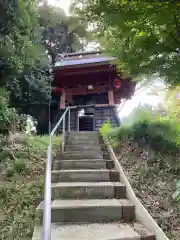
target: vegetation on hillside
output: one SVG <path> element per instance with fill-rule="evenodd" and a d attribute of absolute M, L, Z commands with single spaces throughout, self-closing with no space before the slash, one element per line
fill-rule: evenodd
<path fill-rule="evenodd" d="M 36 208 L 43 198 L 44 178 L 44 166 L 46 158 L 47 148 L 49 141 L 49 136 L 40 137 L 34 136 L 17 135 L 15 140 L 10 144 L 4 143 L 3 146 L 1 141 L 0 162 L 0 227 L 1 231 L 0 236 L 0 240 L 11 240 L 9 239 L 17 240 L 32 239 L 32 235 L 35 223 L 35 214 Z M 55 139 L 54 150 L 59 149 L 59 139 Z"/>
<path fill-rule="evenodd" d="M 163 117 L 157 112 L 150 107 L 144 106 L 146 107 L 141 106 L 133 110 L 133 111 L 122 123 L 118 128 L 112 128 L 109 122 L 105 123 L 100 130 L 101 134 L 107 139 L 114 148 L 117 155 L 134 189 L 137 196 L 148 210 L 160 226 L 165 232 L 171 240 L 180 239 L 179 221 L 180 217 L 180 184 L 179 186 L 180 178 L 180 124 L 176 119 L 169 116 Z M 169 112 L 173 112 L 171 108 Z"/>

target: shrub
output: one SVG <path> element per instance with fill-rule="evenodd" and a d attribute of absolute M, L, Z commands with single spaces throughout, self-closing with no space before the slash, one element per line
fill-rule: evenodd
<path fill-rule="evenodd" d="M 6 135 L 11 131 L 15 131 L 18 125 L 19 120 L 19 116 L 14 108 L 9 108 L 8 104 L 9 100 L 9 94 L 5 89 L 1 88 L 0 89 L 0 133 L 2 134 L 6 134 Z"/>
<path fill-rule="evenodd" d="M 102 135 L 106 134 L 107 138 L 110 139 L 111 144 L 117 145 L 117 142 L 125 142 L 125 141 L 138 143 L 139 147 L 144 148 L 149 147 L 156 152 L 160 152 L 164 154 L 176 154 L 179 152 L 180 142 L 180 124 L 168 119 L 163 118 L 152 109 L 148 107 L 146 108 L 141 106 L 135 109 L 125 120 L 119 127 L 114 129 L 114 130 L 110 128 L 110 123 L 106 123 L 102 126 L 100 131 Z"/>
<path fill-rule="evenodd" d="M 107 138 L 109 133 L 111 129 L 111 124 L 109 120 L 107 121 L 101 126 L 99 130 L 101 134 L 104 138 Z"/>

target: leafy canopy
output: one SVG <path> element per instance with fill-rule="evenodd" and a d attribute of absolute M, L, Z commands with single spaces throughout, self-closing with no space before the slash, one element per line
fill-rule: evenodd
<path fill-rule="evenodd" d="M 178 85 L 180 81 L 180 3 L 177 1 L 149 1 L 107 0 L 100 1 L 88 0 L 74 0 L 74 9 L 81 14 L 93 24 L 96 34 L 101 40 L 102 47 L 116 54 L 119 58 L 121 67 L 123 71 L 134 76 L 152 74 L 157 74 L 161 77 L 165 78 L 166 82 L 171 85 Z"/>
<path fill-rule="evenodd" d="M 42 31 L 42 41 L 45 46 L 52 61 L 53 66 L 58 59 L 58 55 L 62 53 L 65 53 L 77 51 L 81 49 L 81 39 L 85 37 L 86 38 L 88 34 L 87 35 L 86 27 L 86 23 L 82 21 L 81 20 L 78 16 L 66 16 L 65 12 L 60 8 L 49 6 L 45 4 L 46 5 L 43 5 L 38 8 L 39 16 L 39 23 L 41 27 Z"/>
<path fill-rule="evenodd" d="M 31 0 L 32 1 L 16 0 L 5 0 L 0 2 L 0 87 L 9 92 L 7 100 L 5 103 L 7 111 L 3 112 L 7 114 L 8 119 L 8 114 L 14 108 L 22 113 L 29 114 L 38 119 L 42 119 L 47 122 L 47 120 L 42 117 L 42 112 L 48 108 L 47 103 L 51 96 L 49 75 L 47 72 L 48 68 L 56 62 L 60 53 L 76 51 L 81 48 L 81 38 L 86 37 L 86 24 L 81 19 L 76 16 L 67 17 L 62 9 L 47 5 L 47 1 Z M 0 117 L 2 121 L 5 120 L 5 116 L 1 112 Z M 4 99 L 4 95 L 0 93 L 0 97 Z M 6 120 L 3 124 L 7 125 Z M 8 129 L 5 125 L 4 129 Z"/>
<path fill-rule="evenodd" d="M 49 98 L 49 92 L 47 91 L 48 79 L 44 70 L 48 67 L 47 55 L 43 46 L 41 43 L 41 33 L 37 16 L 37 3 L 35 0 L 31 1 L 14 0 L 12 1 L 3 1 L 0 5 L 0 23 L 1 21 L 0 33 L 0 85 L 6 87 L 10 91 L 11 99 L 13 96 L 13 106 L 21 108 L 18 104 L 19 101 L 23 101 L 24 95 L 29 105 L 33 100 L 31 96 L 38 93 L 39 98 L 37 100 L 42 101 L 42 93 L 44 94 L 43 99 Z"/>

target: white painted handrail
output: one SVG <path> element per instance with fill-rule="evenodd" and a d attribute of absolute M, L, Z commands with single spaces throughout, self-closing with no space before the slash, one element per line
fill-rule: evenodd
<path fill-rule="evenodd" d="M 63 122 L 63 126 L 62 147 L 62 152 L 64 152 L 65 131 L 65 120 L 66 114 L 70 111 L 70 107 L 68 107 L 65 111 L 60 119 L 57 123 L 54 128 L 50 134 L 49 147 L 48 145 L 47 158 L 45 176 L 45 181 L 44 200 L 44 204 L 43 223 L 43 240 L 50 240 L 51 238 L 51 175 L 52 157 L 52 151 L 53 139 L 54 135 L 62 122 Z M 68 125 L 70 126 L 70 118 L 69 121 Z"/>
<path fill-rule="evenodd" d="M 68 114 L 68 125 L 67 129 L 69 133 L 71 131 L 70 124 L 70 113 L 71 109 L 84 108 L 91 107 L 95 105 L 80 105 L 82 106 L 77 106 L 67 107 L 65 111 L 55 126 L 50 134 L 50 138 L 49 143 L 47 154 L 46 168 L 45 175 L 45 181 L 44 200 L 44 204 L 43 223 L 43 234 L 42 239 L 45 240 L 51 240 L 51 174 L 52 158 L 52 154 L 53 138 L 59 127 L 61 123 L 63 123 L 62 132 L 61 144 L 62 146 L 62 152 L 64 152 L 65 141 L 66 129 L 66 114 Z"/>

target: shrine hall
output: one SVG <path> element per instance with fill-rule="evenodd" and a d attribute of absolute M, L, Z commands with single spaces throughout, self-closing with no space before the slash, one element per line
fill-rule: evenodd
<path fill-rule="evenodd" d="M 53 123 L 56 123 L 59 118 L 63 113 L 67 106 L 75 106 L 71 111 L 71 119 L 70 123 L 71 131 L 97 131 L 105 121 L 110 120 L 112 126 L 117 126 L 120 122 L 119 117 L 117 112 L 117 108 L 124 99 L 130 99 L 135 90 L 135 83 L 133 82 L 131 77 L 127 77 L 123 78 L 123 74 L 118 70 L 117 63 L 117 57 L 109 56 L 99 51 L 94 52 L 85 52 L 69 53 L 57 62 L 53 69 L 52 93 L 51 116 Z"/>

